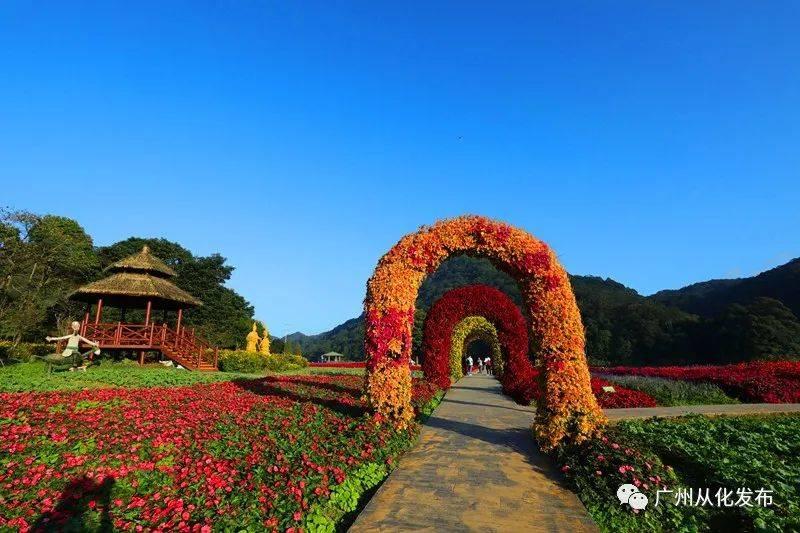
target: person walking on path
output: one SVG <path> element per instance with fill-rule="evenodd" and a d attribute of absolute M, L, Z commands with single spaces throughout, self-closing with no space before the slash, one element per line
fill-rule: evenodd
<path fill-rule="evenodd" d="M 492 366 L 491 368 L 492 361 L 491 359 L 488 355 L 484 360 L 483 362 L 485 370 L 487 375 L 493 375 L 492 372 Z"/>
<path fill-rule="evenodd" d="M 472 375 L 473 367 L 473 359 L 472 357 L 468 355 L 466 361 L 467 359 L 467 376 L 471 376 Z"/>

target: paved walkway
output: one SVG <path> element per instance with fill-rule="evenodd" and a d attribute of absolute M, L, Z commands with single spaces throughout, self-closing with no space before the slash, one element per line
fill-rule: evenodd
<path fill-rule="evenodd" d="M 598 530 L 576 495 L 562 485 L 561 478 L 553 463 L 536 448 L 530 429 L 535 410 L 516 404 L 500 392 L 499 382 L 488 376 L 463 377 L 450 391 L 423 428 L 419 444 L 401 458 L 398 468 L 391 474 L 356 520 L 350 532 L 457 531 L 505 532 L 544 531 L 561 531 L 574 533 Z"/>
<path fill-rule="evenodd" d="M 722 416 L 749 415 L 787 413 L 800 413 L 800 404 L 726 404 L 724 405 L 705 405 L 641 408 L 605 409 L 605 413 L 612 422 L 625 419 L 641 419 L 653 417 L 675 417 L 690 414 L 696 414 Z"/>

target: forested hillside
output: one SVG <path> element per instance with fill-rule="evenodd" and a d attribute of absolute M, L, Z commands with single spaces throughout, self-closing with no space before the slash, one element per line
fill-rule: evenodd
<path fill-rule="evenodd" d="M 713 280 L 695 284 L 676 290 L 664 290 L 652 295 L 653 300 L 680 308 L 686 311 L 703 316 L 713 316 L 721 313 L 732 304 L 741 304 L 746 305 L 759 296 L 778 300 L 796 315 L 800 317 L 800 257 L 785 264 L 748 278 Z"/>

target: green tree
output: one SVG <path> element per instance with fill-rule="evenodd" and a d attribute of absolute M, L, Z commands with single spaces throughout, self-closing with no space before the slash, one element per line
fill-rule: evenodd
<path fill-rule="evenodd" d="M 800 355 L 800 321 L 787 306 L 775 299 L 760 296 L 747 305 L 732 304 L 719 316 L 706 324 L 706 329 L 711 338 L 709 348 L 714 347 L 716 352 L 713 362 L 720 362 L 779 359 Z"/>
<path fill-rule="evenodd" d="M 99 262 L 91 239 L 77 222 L 69 218 L 49 215 L 40 216 L 25 212 L 7 210 L 0 213 L 0 286 L 0 336 L 10 338 L 16 343 L 22 340 L 35 340 L 47 331 L 54 329 L 59 321 L 70 317 L 75 318 L 77 313 L 77 305 L 68 301 L 67 297 L 76 288 L 96 275 L 99 270 Z"/>

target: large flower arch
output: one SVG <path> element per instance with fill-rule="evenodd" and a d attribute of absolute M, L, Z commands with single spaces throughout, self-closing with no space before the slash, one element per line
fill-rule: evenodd
<path fill-rule="evenodd" d="M 442 388 L 449 388 L 451 375 L 449 362 L 458 341 L 456 329 L 461 322 L 469 317 L 481 317 L 491 323 L 494 328 L 508 366 L 516 368 L 526 362 L 529 347 L 526 321 L 519 309 L 507 295 L 498 289 L 485 285 L 471 285 L 450 290 L 434 303 L 429 310 L 424 324 L 423 341 L 423 369 L 427 378 Z M 460 339 L 462 348 L 464 339 Z"/>
<path fill-rule="evenodd" d="M 566 273 L 549 247 L 523 230 L 482 217 L 463 216 L 442 221 L 404 237 L 380 259 L 375 271 L 367 284 L 365 347 L 367 358 L 367 397 L 379 416 L 387 418 L 398 427 L 406 427 L 412 418 L 410 360 L 415 302 L 422 280 L 452 255 L 465 254 L 487 258 L 518 282 L 531 322 L 531 333 L 537 344 L 537 360 L 540 364 L 544 385 L 544 401 L 537 403 L 536 436 L 544 448 L 550 448 L 569 435 L 580 440 L 591 434 L 605 419 L 591 391 L 589 373 L 584 352 L 583 328 L 575 299 Z"/>
<path fill-rule="evenodd" d="M 503 356 L 496 328 L 489 320 L 482 316 L 468 316 L 459 322 L 453 329 L 450 350 L 450 380 L 456 381 L 463 377 L 462 363 L 465 351 L 471 342 L 481 340 L 488 344 L 491 352 L 492 365 L 495 375 L 502 376 L 503 366 Z"/>

